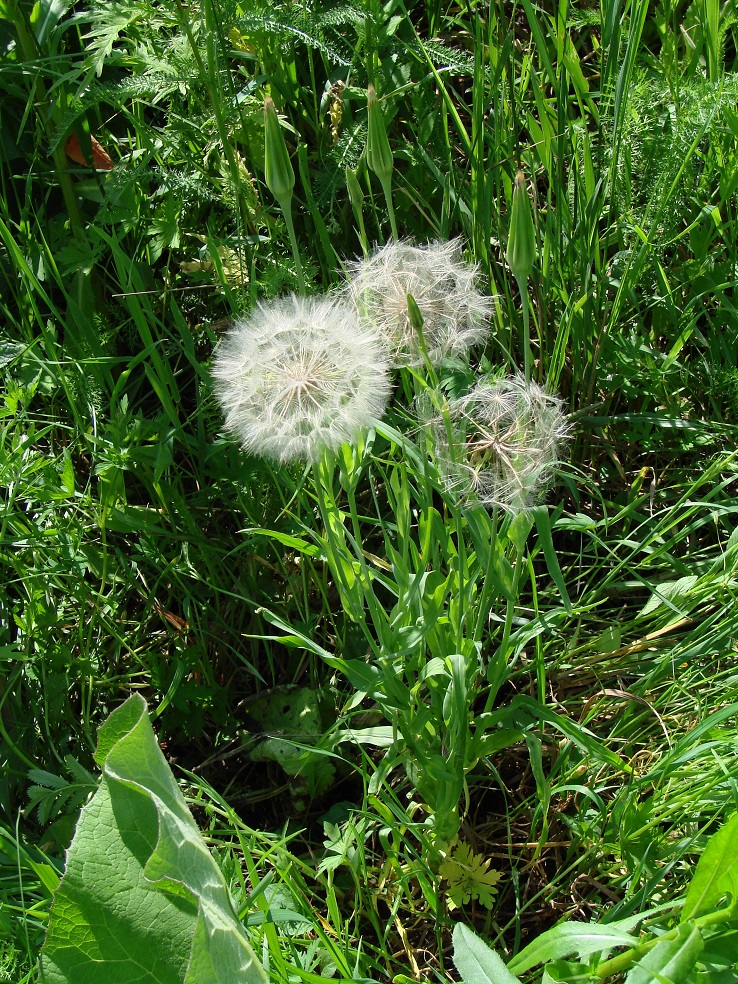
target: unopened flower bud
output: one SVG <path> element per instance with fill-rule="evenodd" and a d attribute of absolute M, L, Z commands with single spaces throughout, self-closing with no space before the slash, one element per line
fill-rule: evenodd
<path fill-rule="evenodd" d="M 417 334 L 421 334 L 424 326 L 424 319 L 416 301 L 412 294 L 407 293 L 406 297 L 409 321 L 412 328 Z"/>
<path fill-rule="evenodd" d="M 267 95 L 264 106 L 265 116 L 265 178 L 267 186 L 282 209 L 289 206 L 292 197 L 295 180 L 295 174 L 290 160 L 281 126 L 274 102 L 271 97 Z"/>
<path fill-rule="evenodd" d="M 374 87 L 370 84 L 367 91 L 368 119 L 368 127 L 366 152 L 368 165 L 381 181 L 388 180 L 391 176 L 393 168 L 393 155 L 390 147 L 385 125 Z"/>
<path fill-rule="evenodd" d="M 534 267 L 536 256 L 536 240 L 529 197 L 523 172 L 518 171 L 515 178 L 511 218 L 506 259 L 513 276 L 521 282 L 527 279 Z"/>
<path fill-rule="evenodd" d="M 350 202 L 353 208 L 361 208 L 364 200 L 364 196 L 355 171 L 347 165 L 345 168 L 345 178 Z"/>

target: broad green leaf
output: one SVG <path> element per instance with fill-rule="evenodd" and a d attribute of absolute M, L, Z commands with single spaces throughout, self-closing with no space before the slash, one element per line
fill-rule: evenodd
<path fill-rule="evenodd" d="M 638 944 L 638 939 L 616 926 L 589 924 L 577 922 L 565 922 L 541 934 L 510 961 L 510 968 L 520 975 L 538 964 L 561 959 L 575 953 L 580 957 L 621 946 L 632 948 Z"/>
<path fill-rule="evenodd" d="M 251 761 L 275 761 L 288 776 L 296 777 L 292 793 L 296 798 L 301 790 L 307 790 L 311 796 L 322 795 L 331 785 L 335 777 L 335 768 L 327 747 L 311 747 L 325 742 L 323 721 L 324 713 L 321 694 L 313 688 L 294 686 L 276 687 L 249 704 L 249 715 L 256 723 L 263 738 L 250 752 Z M 333 742 L 328 739 L 328 748 Z"/>
<path fill-rule="evenodd" d="M 392 727 L 388 725 L 377 726 L 359 729 L 345 729 L 335 732 L 336 743 L 348 740 L 360 745 L 367 745 L 379 748 L 388 748 L 396 742 L 396 734 Z"/>
<path fill-rule="evenodd" d="M 41 984 L 266 984 L 267 979 L 233 911 L 224 879 L 209 853 L 153 734 L 144 699 L 134 694 L 110 716 L 100 730 L 96 758 L 103 771 L 101 785 L 81 815 L 67 858 L 66 871 L 55 895 L 41 961 Z"/>
<path fill-rule="evenodd" d="M 712 935 L 708 936 L 707 931 L 703 929 L 705 940 L 705 948 L 702 953 L 700 963 L 705 965 L 710 964 L 714 966 L 732 967 L 736 962 L 736 955 L 738 955 L 738 920 L 726 921 L 715 925 L 712 929 Z"/>
<path fill-rule="evenodd" d="M 644 616 L 653 612 L 662 605 L 667 604 L 675 611 L 679 612 L 683 603 L 686 602 L 699 579 L 698 575 L 688 575 L 673 581 L 665 582 L 658 585 L 642 609 L 639 615 Z"/>
<path fill-rule="evenodd" d="M 72 0 L 39 0 L 33 6 L 30 17 L 30 22 L 36 36 L 37 41 L 40 47 L 44 47 L 60 21 L 72 4 Z"/>
<path fill-rule="evenodd" d="M 693 925 L 681 924 L 676 938 L 661 941 L 642 958 L 631 970 L 626 979 L 627 984 L 663 984 L 664 980 L 676 982 L 685 981 L 697 960 L 704 947 L 704 941 L 697 927 Z"/>
<path fill-rule="evenodd" d="M 500 957 L 469 929 L 458 922 L 453 931 L 453 942 L 454 946 L 453 961 L 462 978 L 463 984 L 520 984 L 519 979 L 508 970 Z"/>
<path fill-rule="evenodd" d="M 726 893 L 731 892 L 733 906 L 738 902 L 738 812 L 710 838 L 696 867 L 682 912 L 680 922 L 684 923 L 696 916 L 714 909 Z"/>

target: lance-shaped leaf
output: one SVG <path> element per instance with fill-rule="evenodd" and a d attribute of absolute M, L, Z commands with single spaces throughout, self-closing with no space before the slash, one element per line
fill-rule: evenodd
<path fill-rule="evenodd" d="M 68 854 L 65 874 L 55 895 L 41 961 L 40 984 L 266 984 L 267 976 L 256 958 L 233 910 L 224 878 L 211 857 L 153 734 L 144 699 L 134 694 L 110 716 L 100 730 L 96 759 L 103 772 L 100 787 L 82 813 Z"/>
<path fill-rule="evenodd" d="M 682 923 L 717 908 L 723 897 L 727 894 L 731 897 L 731 906 L 735 911 L 738 907 L 738 814 L 734 814 L 708 841 L 696 867 L 684 905 L 681 918 Z"/>

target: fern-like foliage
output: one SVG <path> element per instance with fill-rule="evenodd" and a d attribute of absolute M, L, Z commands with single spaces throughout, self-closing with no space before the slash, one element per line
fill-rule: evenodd
<path fill-rule="evenodd" d="M 75 814 L 97 788 L 97 780 L 69 753 L 64 760 L 71 779 L 42 770 L 33 769 L 29 771 L 28 777 L 34 784 L 28 790 L 29 812 L 35 810 L 39 821 L 44 826 L 62 816 Z"/>
<path fill-rule="evenodd" d="M 621 162 L 615 194 L 621 210 L 631 214 L 644 227 L 652 230 L 652 241 L 663 246 L 689 224 L 695 213 L 710 196 L 710 186 L 714 181 L 715 173 L 710 164 L 710 148 L 725 138 L 725 111 L 734 111 L 738 95 L 738 78 L 729 78 L 719 84 L 696 80 L 682 86 L 678 105 L 670 90 L 661 83 L 643 75 L 635 83 L 629 96 L 629 111 L 624 122 L 621 146 Z"/>
<path fill-rule="evenodd" d="M 322 54 L 330 62 L 337 66 L 349 66 L 352 60 L 352 46 L 345 30 L 348 25 L 355 26 L 361 23 L 364 16 L 350 6 L 339 11 L 332 10 L 323 15 L 318 9 L 281 8 L 278 13 L 266 14 L 262 11 L 258 13 L 248 13 L 238 18 L 236 25 L 243 38 L 248 39 L 257 47 L 263 47 L 266 40 L 280 46 L 303 45 Z"/>

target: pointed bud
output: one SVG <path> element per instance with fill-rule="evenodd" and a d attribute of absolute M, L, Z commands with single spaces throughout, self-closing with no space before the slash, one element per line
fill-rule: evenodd
<path fill-rule="evenodd" d="M 533 268 L 536 257 L 536 240 L 529 197 L 523 172 L 518 171 L 515 178 L 512 208 L 506 259 L 513 276 L 520 281 L 526 280 Z"/>
<path fill-rule="evenodd" d="M 406 298 L 408 311 L 408 315 L 411 326 L 415 332 L 421 335 L 425 321 L 422 314 L 415 299 L 412 294 L 407 293 Z"/>
<path fill-rule="evenodd" d="M 390 179 L 393 168 L 393 156 L 390 146 L 383 118 L 374 87 L 370 84 L 367 91 L 368 117 L 368 126 L 366 152 L 368 166 L 383 182 Z"/>
<path fill-rule="evenodd" d="M 265 178 L 267 186 L 282 209 L 289 206 L 292 197 L 295 180 L 295 176 L 274 102 L 271 97 L 267 95 L 264 106 L 265 116 Z"/>
<path fill-rule="evenodd" d="M 347 165 L 345 168 L 345 175 L 347 188 L 350 202 L 353 208 L 361 208 L 364 200 L 364 195 L 361 188 L 355 171 Z"/>

